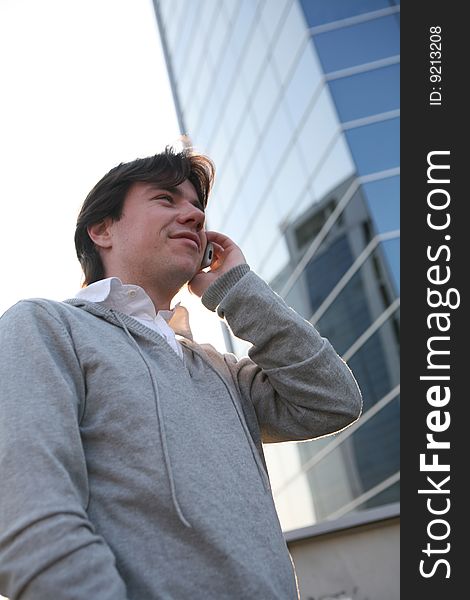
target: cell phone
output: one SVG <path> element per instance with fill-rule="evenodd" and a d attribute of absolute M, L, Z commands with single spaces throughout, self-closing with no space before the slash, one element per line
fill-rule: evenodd
<path fill-rule="evenodd" d="M 214 251 L 213 250 L 213 244 L 210 242 L 208 242 L 205 249 L 200 268 L 203 269 L 210 266 L 212 262 L 213 258 Z"/>

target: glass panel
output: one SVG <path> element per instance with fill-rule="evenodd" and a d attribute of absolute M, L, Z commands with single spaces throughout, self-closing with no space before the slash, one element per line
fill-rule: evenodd
<path fill-rule="evenodd" d="M 394 399 L 360 428 L 350 437 L 307 472 L 307 476 L 315 514 L 318 521 L 324 520 L 363 493 L 376 486 L 399 470 L 399 424 L 400 404 L 398 399 Z M 318 451 L 315 447 L 317 443 L 313 441 L 297 445 L 301 462 L 305 463 Z M 397 496 L 393 501 L 399 501 Z"/>
<path fill-rule="evenodd" d="M 399 501 L 400 497 L 400 481 L 398 481 L 377 494 L 362 504 L 357 507 L 356 510 L 359 511 L 384 505 L 393 503 Z"/>
<path fill-rule="evenodd" d="M 209 0 L 203 0 L 198 6 L 198 15 L 192 31 L 190 37 L 189 45 L 185 53 L 184 65 L 183 66 L 184 72 L 178 83 L 181 91 L 182 106 L 186 106 L 191 103 L 194 89 L 198 87 L 199 79 L 199 72 L 202 66 L 201 63 L 206 42 L 205 33 L 210 24 L 210 19 L 212 18 L 213 8 Z"/>
<path fill-rule="evenodd" d="M 185 2 L 184 0 L 175 0 L 172 10 L 171 15 L 168 16 L 167 25 L 167 36 L 170 48 L 174 48 L 174 45 L 179 33 L 184 18 Z"/>
<path fill-rule="evenodd" d="M 311 519 L 323 520 L 362 494 L 380 483 L 399 469 L 399 401 L 395 399 L 310 470 L 299 475 L 292 483 L 277 494 L 273 485 L 276 506 L 284 529 L 302 527 L 312 523 Z M 348 349 L 367 328 L 384 308 L 383 288 L 387 282 L 387 270 L 380 247 L 363 265 L 337 297 L 317 325 L 321 334 L 329 339 L 340 353 Z M 337 221 L 323 247 L 307 267 L 297 286 L 292 303 L 288 295 L 288 303 L 305 316 L 312 307 L 318 306 L 347 270 L 368 240 L 362 234 L 362 221 L 357 222 L 357 215 L 364 211 L 362 194 L 358 191 L 353 200 L 352 213 Z M 398 310 L 369 338 L 349 360 L 349 365 L 355 374 L 364 397 L 365 412 L 399 383 Z M 302 465 L 330 442 L 332 438 L 297 444 Z M 300 258 L 295 252 L 293 238 L 300 235 L 310 215 L 315 214 L 311 211 L 297 225 L 297 231 L 286 231 L 293 264 Z M 399 500 L 393 491 L 383 497 L 387 503 Z M 306 495 L 305 482 L 313 507 L 298 494 Z M 291 475 L 299 470 L 295 461 L 291 461 Z M 327 207 L 323 201 L 316 211 Z"/>
<path fill-rule="evenodd" d="M 365 301 L 365 294 L 361 274 L 356 274 L 353 279 L 339 295 L 321 319 L 315 324 L 324 336 L 330 339 L 338 352 L 342 354 L 367 327 L 371 322 L 370 312 Z M 322 248 L 308 264 L 302 276 L 309 300 L 309 313 L 307 318 L 311 317 L 353 263 L 355 258 L 351 246 L 349 236 L 343 233 L 333 240 L 323 244 Z M 353 323 L 347 322 L 350 317 L 354 319 Z"/>
<path fill-rule="evenodd" d="M 400 102 L 400 66 L 396 64 L 390 66 L 331 81 L 329 84 L 341 121 L 345 122 L 363 117 L 388 111 L 399 108 Z"/>
<path fill-rule="evenodd" d="M 209 97 L 207 110 L 211 115 L 213 122 L 213 132 L 217 129 L 221 114 L 228 114 L 230 126 L 227 130 L 230 136 L 233 125 L 233 115 L 227 113 L 226 106 L 227 101 L 230 94 L 230 87 L 240 64 L 240 56 L 244 50 L 245 46 L 245 41 L 255 16 L 256 12 L 257 3 L 245 0 L 241 5 L 239 10 L 236 15 L 236 20 L 234 25 L 229 25 L 228 29 L 224 32 L 224 45 L 221 51 L 221 58 L 217 60 L 216 69 L 215 81 L 212 82 L 212 88 L 219 100 L 216 106 Z M 227 21 L 226 15 L 224 15 L 225 20 Z"/>
<path fill-rule="evenodd" d="M 296 280 L 293 286 L 289 285 L 290 290 L 287 294 L 286 302 L 307 319 L 310 319 L 313 313 L 320 305 L 352 263 L 355 257 L 349 242 L 349 234 L 355 227 L 356 213 L 361 209 L 358 205 L 358 211 L 354 211 L 354 216 L 351 223 L 347 226 L 343 224 L 344 219 L 338 219 L 327 237 L 301 275 Z M 308 190 L 302 194 L 307 196 L 305 203 L 306 209 L 294 222 L 283 219 L 283 229 L 284 235 L 290 255 L 290 266 L 283 272 L 279 272 L 276 277 L 271 283 L 275 289 L 284 295 L 284 288 L 293 270 L 293 266 L 298 264 L 322 228 L 335 207 L 340 195 L 332 192 L 331 196 L 324 198 L 321 203 L 315 202 L 315 198 L 309 197 Z M 359 239 L 359 248 L 361 248 L 361 239 Z M 314 278 L 319 279 L 313 283 Z"/>
<path fill-rule="evenodd" d="M 286 488 L 284 485 L 293 473 L 299 473 L 301 466 L 297 444 L 285 443 L 265 444 L 264 451 L 267 465 L 274 496 L 276 508 L 284 531 L 296 529 L 309 525 L 317 521 L 312 501 L 312 496 L 306 474 L 301 472 Z M 282 492 L 276 493 L 282 486 Z"/>
<path fill-rule="evenodd" d="M 307 181 L 307 175 L 305 171 L 304 164 L 297 145 L 293 145 L 287 156 L 283 157 L 282 164 L 280 165 L 277 173 L 273 175 L 274 179 L 271 192 L 274 198 L 277 208 L 277 213 L 279 217 L 279 222 L 284 221 L 289 213 L 291 213 L 298 202 L 301 194 L 305 192 Z"/>
<path fill-rule="evenodd" d="M 387 231 L 400 229 L 400 180 L 399 176 L 395 176 L 364 184 L 362 188 L 365 194 L 365 198 L 377 233 L 382 233 Z"/>
<path fill-rule="evenodd" d="M 285 100 L 295 128 L 297 126 L 314 94 L 321 81 L 322 75 L 321 69 L 312 45 L 307 43 L 300 59 L 296 65 L 292 78 L 289 82 L 285 91 Z"/>
<path fill-rule="evenodd" d="M 363 396 L 364 412 L 368 409 L 399 383 L 399 326 L 398 315 L 392 315 L 359 349 L 349 360 L 348 363 L 357 380 Z M 329 315 L 320 320 L 318 327 L 323 336 L 328 338 L 338 351 L 352 344 L 362 332 L 360 326 L 366 326 L 368 320 L 367 307 L 361 299 L 362 292 L 359 287 L 359 280 L 356 276 L 352 287 L 344 297 L 336 300 Z M 359 321 L 352 324 L 345 319 L 348 311 L 351 318 L 357 318 Z M 349 310 L 346 305 L 346 301 L 352 305 Z M 351 338 L 344 344 L 347 334 Z M 348 332 L 341 331 L 344 327 L 348 328 Z"/>
<path fill-rule="evenodd" d="M 322 198 L 342 182 L 351 177 L 355 174 L 355 169 L 350 150 L 343 135 L 339 135 L 331 151 L 327 155 L 323 161 L 312 182 L 315 197 Z"/>
<path fill-rule="evenodd" d="M 398 238 L 381 243 L 381 248 L 385 256 L 390 275 L 391 275 L 394 286 L 395 295 L 400 296 L 400 239 Z"/>
<path fill-rule="evenodd" d="M 376 251 L 353 276 L 318 321 L 317 325 L 322 334 L 331 341 L 338 353 L 344 354 L 383 311 L 390 302 L 390 298 L 384 299 L 383 294 L 383 282 L 384 274 L 383 263 Z M 326 251 L 309 263 L 306 269 L 306 279 L 309 291 L 310 300 L 313 310 L 318 307 L 353 261 L 350 243 L 346 236 L 341 236 L 335 243 L 330 245 Z M 380 377 L 371 376 L 379 387 L 378 397 L 384 394 L 391 385 L 387 383 L 389 377 L 380 382 Z M 377 265 L 381 270 L 379 277 L 376 271 Z"/>
<path fill-rule="evenodd" d="M 330 138 L 326 137 L 328 130 L 325 131 L 325 138 L 323 138 L 321 127 L 327 127 L 328 121 L 322 123 L 320 118 L 321 112 L 312 115 L 299 137 L 299 144 L 303 151 L 307 166 L 307 171 L 310 182 L 310 192 L 304 198 L 300 198 L 292 215 L 290 216 L 291 220 L 304 212 L 309 206 L 308 200 L 312 198 L 316 200 L 322 199 L 339 185 L 354 174 L 355 168 L 349 148 L 343 135 L 337 130 L 330 130 Z"/>
<path fill-rule="evenodd" d="M 197 123 L 201 120 L 202 116 L 203 109 L 201 109 L 201 104 L 199 99 L 199 95 L 197 90 L 193 90 L 191 96 L 191 101 L 183 103 L 184 108 L 183 112 L 184 120 L 186 126 L 187 132 L 192 139 L 193 134 L 196 130 Z M 191 140 L 195 143 L 194 139 Z"/>
<path fill-rule="evenodd" d="M 259 250 L 256 265 L 259 265 L 267 249 L 274 245 L 280 236 L 280 225 L 277 206 L 274 198 L 272 192 L 267 192 L 260 200 L 253 220 L 248 227 L 249 234 L 244 236 L 244 238 L 255 237 L 259 242 L 258 246 Z"/>
<path fill-rule="evenodd" d="M 211 120 L 207 115 L 207 107 L 202 106 L 201 114 L 200 112 L 202 122 L 199 123 L 197 129 L 193 132 L 192 132 L 194 136 L 193 143 L 200 151 L 204 153 L 208 152 L 209 145 L 210 145 L 213 122 Z"/>
<path fill-rule="evenodd" d="M 188 63 L 187 62 L 184 72 L 183 76 L 178 78 L 177 83 L 181 105 L 188 109 L 193 100 L 194 94 L 197 88 L 193 87 L 193 83 L 192 82 L 194 73 L 194 69 L 196 65 L 193 66 Z M 189 55 L 193 57 L 197 50 L 198 49 L 194 49 L 194 53 L 192 50 Z M 194 62 L 194 59 L 191 60 Z"/>
<path fill-rule="evenodd" d="M 217 197 L 213 199 L 217 202 L 218 207 L 218 211 L 222 217 L 220 220 L 221 224 L 224 220 L 225 216 L 232 207 L 234 194 L 239 184 L 238 170 L 235 158 L 233 156 L 232 159 L 225 164 L 223 170 L 220 171 L 220 175 L 216 175 L 217 187 Z M 211 216 L 211 207 L 209 204 L 208 209 L 208 215 Z"/>
<path fill-rule="evenodd" d="M 211 139 L 208 153 L 211 158 L 216 164 L 220 164 L 223 156 L 224 156 L 228 143 L 228 136 L 223 122 L 217 123 L 213 137 Z"/>
<path fill-rule="evenodd" d="M 219 70 L 219 75 L 215 84 L 218 95 L 222 100 L 219 109 L 226 110 L 227 95 L 229 92 L 229 86 L 233 83 L 233 78 L 236 73 L 238 65 L 236 56 L 233 52 L 231 46 L 228 46 L 223 58 L 222 62 L 218 68 Z M 213 119 L 217 116 L 213 113 Z"/>
<path fill-rule="evenodd" d="M 236 19 L 234 25 L 233 23 L 232 37 L 230 42 L 234 53 L 236 57 L 240 56 L 246 44 L 248 34 L 249 34 L 257 13 L 259 2 L 258 0 L 237 0 L 237 2 L 240 6 L 236 14 Z"/>
<path fill-rule="evenodd" d="M 286 17 L 281 31 L 272 50 L 273 61 L 278 68 L 282 80 L 285 77 L 292 65 L 295 57 L 306 36 L 305 23 L 302 12 L 296 1 L 294 1 Z"/>
<path fill-rule="evenodd" d="M 270 62 L 264 66 L 263 73 L 256 92 L 252 102 L 252 108 L 260 131 L 262 131 L 265 125 L 280 91 L 280 87 Z M 269 129 L 272 129 L 271 123 L 270 125 Z"/>
<path fill-rule="evenodd" d="M 259 261 L 260 251 L 259 244 L 260 246 L 260 241 L 257 237 L 258 232 L 255 231 L 254 234 L 247 237 L 241 243 L 239 239 L 235 240 L 241 247 L 247 262 L 250 265 L 251 269 L 258 273 L 257 265 Z"/>
<path fill-rule="evenodd" d="M 274 174 L 275 170 L 279 167 L 279 162 L 287 147 L 293 134 L 292 129 L 283 106 L 279 104 L 278 108 L 264 133 L 264 139 L 261 145 L 261 151 L 264 163 L 266 167 L 267 177 L 271 178 Z"/>
<path fill-rule="evenodd" d="M 260 20 L 269 38 L 271 39 L 275 32 L 286 9 L 286 6 L 293 0 L 276 0 L 275 2 L 269 1 L 264 2 L 260 15 Z"/>
<path fill-rule="evenodd" d="M 323 1 L 301 0 L 301 4 L 309 27 L 313 27 L 357 15 L 389 7 L 400 3 L 392 0 L 353 0 L 331 0 Z"/>
<path fill-rule="evenodd" d="M 313 318 L 321 333 L 330 339 L 338 352 L 343 355 L 356 340 L 392 302 L 396 296 L 395 283 L 392 278 L 388 259 L 380 246 L 362 262 L 356 265 L 356 270 L 336 289 L 337 285 L 370 242 L 370 219 L 361 189 L 358 189 L 345 209 L 335 221 L 328 234 L 286 296 L 286 301 L 307 319 Z M 323 228 L 350 182 L 346 180 L 319 203 L 311 206 L 295 221 L 285 227 L 285 235 L 291 258 L 291 265 L 297 265 Z M 276 284 L 282 289 L 290 273 L 286 273 Z"/>
<path fill-rule="evenodd" d="M 218 231 L 220 228 L 220 224 L 222 215 L 222 211 L 221 207 L 220 198 L 223 194 L 223 190 L 221 189 L 220 180 L 216 177 L 215 181 L 209 200 L 206 211 L 206 228 L 209 230 L 214 230 Z"/>
<path fill-rule="evenodd" d="M 256 28 L 248 41 L 248 46 L 241 65 L 241 72 L 244 83 L 247 96 L 251 95 L 253 89 L 258 81 L 260 69 L 266 58 L 268 47 L 260 29 Z"/>
<path fill-rule="evenodd" d="M 317 168 L 319 162 L 327 150 L 329 144 L 339 129 L 339 123 L 337 117 L 335 108 L 330 95 L 328 87 L 325 85 L 321 91 L 309 115 L 303 123 L 298 135 L 298 144 L 308 166 L 310 174 Z"/>
<path fill-rule="evenodd" d="M 284 237 L 283 238 L 279 232 L 278 236 L 272 245 L 263 247 L 261 255 L 262 259 L 258 267 L 260 276 L 264 279 L 269 282 L 276 278 L 279 274 L 287 269 L 290 257 Z"/>
<path fill-rule="evenodd" d="M 198 26 L 197 35 L 193 36 L 194 51 L 189 58 L 187 74 L 183 79 L 188 79 L 188 84 L 185 83 L 186 95 L 183 100 L 186 104 L 191 101 L 191 89 L 197 89 L 202 100 L 204 99 L 210 80 L 209 76 L 212 77 L 212 58 L 207 55 L 208 39 L 211 35 L 211 31 L 218 16 L 219 8 L 219 4 L 215 5 L 210 0 L 206 0 L 202 7 L 201 14 Z"/>
<path fill-rule="evenodd" d="M 224 13 L 221 9 L 208 37 L 208 47 L 207 54 L 212 57 L 212 59 L 216 68 L 215 71 L 217 74 L 217 66 L 220 61 L 223 50 L 227 47 L 224 43 L 228 34 L 228 23 Z"/>
<path fill-rule="evenodd" d="M 253 151 L 259 139 L 258 132 L 251 111 L 246 111 L 242 126 L 240 129 L 235 142 L 233 149 L 228 149 L 228 160 L 230 160 L 230 154 L 233 153 L 236 157 L 240 168 L 240 172 L 245 172 L 248 167 L 247 162 L 251 159 Z"/>
<path fill-rule="evenodd" d="M 396 55 L 400 53 L 399 34 L 399 19 L 397 14 L 376 19 L 354 25 L 315 35 L 314 40 L 321 62 L 326 73 Z"/>
<path fill-rule="evenodd" d="M 188 52 L 188 47 L 194 37 L 194 33 L 199 16 L 198 3 L 192 3 L 187 6 L 184 15 L 182 26 L 175 44 L 172 46 L 174 59 L 173 64 L 177 76 L 181 76 L 181 73 L 184 67 Z"/>
<path fill-rule="evenodd" d="M 252 268 L 264 278 L 268 280 L 276 276 L 287 264 L 289 260 L 289 256 L 286 243 L 281 232 L 281 222 L 279 216 L 279 209 L 274 192 L 272 189 L 263 194 L 261 201 L 258 205 L 254 218 L 247 231 L 245 231 L 242 241 L 243 251 L 247 244 L 251 244 L 252 239 L 256 239 L 256 250 L 257 254 L 253 257 Z M 289 199 L 285 202 L 288 203 Z"/>
<path fill-rule="evenodd" d="M 212 63 L 209 56 L 200 63 L 198 75 L 195 81 L 195 85 L 198 92 L 198 96 L 202 110 L 199 112 L 197 123 L 193 133 L 198 136 L 205 120 L 207 121 L 206 98 L 208 90 L 211 85 L 213 74 Z"/>
<path fill-rule="evenodd" d="M 400 118 L 395 118 L 384 121 L 352 129 L 345 132 L 354 159 L 357 166 L 357 170 L 360 175 L 371 173 L 399 166 L 400 148 Z"/>
<path fill-rule="evenodd" d="M 228 135 L 228 139 L 232 140 L 234 136 L 239 129 L 241 125 L 240 121 L 245 114 L 247 100 L 240 77 L 236 77 L 228 99 L 224 105 L 222 114 Z"/>
<path fill-rule="evenodd" d="M 239 10 L 240 6 L 240 2 L 237 0 L 223 0 L 224 10 L 226 14 L 228 19 L 232 22 L 236 17 L 236 12 Z"/>
<path fill-rule="evenodd" d="M 179 0 L 176 0 L 176 2 L 172 2 L 168 0 L 157 0 L 156 4 L 158 5 L 159 9 L 164 21 L 166 21 L 169 19 L 172 12 L 172 8 L 177 2 Z"/>
<path fill-rule="evenodd" d="M 214 116 L 218 111 L 222 104 L 222 99 L 217 85 L 212 85 L 210 89 L 205 101 L 202 104 L 203 109 L 201 129 L 205 134 L 207 136 L 205 140 L 206 146 L 210 145 L 217 123 L 214 119 Z"/>
<path fill-rule="evenodd" d="M 276 508 L 284 531 L 305 527 L 324 520 L 347 504 L 393 475 L 399 470 L 399 420 L 400 406 L 399 397 L 396 397 L 380 411 L 341 444 L 308 470 L 301 471 L 303 466 L 332 441 L 332 437 L 295 444 L 273 444 L 264 446 L 265 454 L 273 489 Z M 399 485 L 390 486 L 388 494 L 383 493 L 353 510 L 359 510 L 399 500 Z"/>
<path fill-rule="evenodd" d="M 241 176 L 241 186 L 235 194 L 236 194 L 230 210 L 224 221 L 224 230 L 228 236 L 239 240 L 256 213 L 257 207 L 267 184 L 267 179 L 265 170 L 259 154 L 257 154 L 250 166 L 250 169 Z"/>

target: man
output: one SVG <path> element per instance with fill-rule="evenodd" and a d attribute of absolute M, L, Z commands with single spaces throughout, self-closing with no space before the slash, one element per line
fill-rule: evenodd
<path fill-rule="evenodd" d="M 167 149 L 161 154 L 114 167 L 89 193 L 78 218 L 75 243 L 85 276 L 84 289 L 66 303 L 37 299 L 19 302 L 0 319 L 1 364 L 0 475 L 2 488 L 0 518 L 0 592 L 13 599 L 115 600 L 257 598 L 265 600 L 297 598 L 295 575 L 276 514 L 260 443 L 309 439 L 340 430 L 359 417 L 361 397 L 352 374 L 327 341 L 278 297 L 248 266 L 239 247 L 224 234 L 204 230 L 204 211 L 214 176 L 213 164 L 204 156 Z M 207 308 L 225 318 L 235 335 L 253 344 L 248 357 L 238 359 L 192 341 L 184 308 L 169 308 L 174 295 L 186 282 Z M 208 271 L 200 268 L 207 242 L 213 243 L 214 259 Z"/>

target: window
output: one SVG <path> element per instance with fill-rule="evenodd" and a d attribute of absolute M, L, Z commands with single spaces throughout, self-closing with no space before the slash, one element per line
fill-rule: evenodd
<path fill-rule="evenodd" d="M 399 118 L 395 118 L 384 121 L 352 129 L 345 132 L 354 159 L 357 166 L 357 170 L 360 175 L 376 172 L 399 166 L 399 152 L 400 122 Z"/>
<path fill-rule="evenodd" d="M 198 8 L 196 3 L 191 4 L 185 9 L 181 28 L 178 37 L 174 46 L 174 56 L 173 65 L 176 73 L 179 75 L 185 71 L 186 61 L 188 53 L 188 46 L 190 46 L 194 38 L 194 33 L 199 16 Z"/>
<path fill-rule="evenodd" d="M 312 187 L 315 197 L 322 199 L 335 188 L 353 175 L 355 170 L 350 151 L 343 135 L 339 135 L 335 140 L 334 146 L 328 150 L 326 156 L 322 159 L 320 168 L 315 170 L 315 176 L 312 181 Z"/>
<path fill-rule="evenodd" d="M 328 87 L 325 85 L 318 96 L 315 103 L 299 131 L 298 138 L 299 146 L 311 173 L 317 168 L 319 162 L 327 151 L 328 147 L 332 140 L 339 130 L 339 126 L 334 105 L 332 101 Z"/>
<path fill-rule="evenodd" d="M 259 154 L 257 154 L 252 162 L 246 172 L 242 173 L 236 187 L 232 193 L 232 200 L 228 211 L 225 216 L 223 227 L 228 236 L 239 240 L 256 214 L 257 208 L 267 184 L 267 179 L 264 167 Z"/>
<path fill-rule="evenodd" d="M 306 471 L 317 521 L 321 521 L 331 516 L 357 497 L 379 484 L 399 470 L 399 420 L 400 406 L 396 398 L 347 439 L 311 469 Z M 316 442 L 297 445 L 302 463 L 307 462 L 316 451 Z M 395 502 L 400 498 L 394 497 Z"/>
<path fill-rule="evenodd" d="M 248 47 L 241 66 L 242 77 L 245 85 L 245 90 L 247 97 L 251 94 L 252 88 L 256 85 L 261 67 L 266 57 L 267 51 L 267 46 L 261 31 L 256 28 L 248 43 Z"/>
<path fill-rule="evenodd" d="M 280 19 L 283 17 L 286 6 L 293 1 L 291 0 L 276 0 L 275 2 L 269 1 L 264 2 L 260 15 L 260 19 L 268 36 L 271 38 L 279 26 Z"/>
<path fill-rule="evenodd" d="M 276 174 L 273 175 L 274 179 L 272 187 L 278 207 L 279 220 L 285 220 L 287 216 L 293 213 L 295 208 L 302 199 L 306 198 L 307 207 L 311 204 L 312 200 L 306 192 L 307 176 L 302 158 L 300 155 L 298 147 L 295 143 L 290 149 L 288 155 L 284 156 L 281 164 Z"/>
<path fill-rule="evenodd" d="M 323 33 L 314 36 L 314 41 L 321 61 L 325 71 L 327 73 L 370 62 L 399 54 L 399 26 L 398 15 L 391 15 Z"/>
<path fill-rule="evenodd" d="M 239 7 L 235 16 L 235 22 L 233 25 L 232 37 L 230 43 L 235 55 L 239 57 L 243 51 L 246 45 L 247 37 L 249 33 L 256 16 L 259 2 L 255 0 L 236 0 Z"/>
<path fill-rule="evenodd" d="M 300 47 L 305 39 L 305 24 L 302 13 L 296 1 L 294 1 L 286 17 L 282 28 L 279 34 L 272 51 L 273 61 L 276 65 L 280 76 L 283 80 L 291 67 Z"/>
<path fill-rule="evenodd" d="M 368 183 L 362 186 L 367 206 L 374 224 L 375 231 L 378 233 L 400 229 L 400 178 L 395 176 Z"/>
<path fill-rule="evenodd" d="M 349 121 L 371 115 L 389 111 L 399 108 L 400 102 L 400 68 L 398 64 L 389 66 L 334 80 L 329 83 L 330 89 L 336 105 L 341 122 Z"/>
<path fill-rule="evenodd" d="M 288 111 L 293 121 L 294 127 L 296 127 L 304 114 L 321 81 L 322 75 L 320 67 L 310 40 L 306 45 L 300 58 L 295 66 L 293 75 L 288 84 L 285 94 L 285 101 L 288 107 Z"/>
<path fill-rule="evenodd" d="M 265 65 L 257 90 L 253 99 L 252 107 L 259 129 L 263 130 L 264 127 L 276 100 L 279 92 L 279 85 L 272 67 L 270 63 Z M 271 125 L 268 126 L 272 129 Z"/>
<path fill-rule="evenodd" d="M 264 134 L 264 138 L 261 145 L 261 152 L 266 166 L 267 174 L 269 178 L 273 177 L 276 169 L 278 168 L 279 162 L 289 144 L 292 134 L 292 129 L 283 106 L 279 105 L 271 121 L 266 124 Z"/>
<path fill-rule="evenodd" d="M 243 123 L 238 132 L 233 148 L 226 148 L 226 160 L 231 161 L 231 154 L 236 156 L 241 172 L 245 172 L 248 167 L 248 160 L 252 159 L 253 151 L 258 141 L 258 135 L 251 111 L 246 111 L 243 119 Z"/>
<path fill-rule="evenodd" d="M 381 248 L 386 258 L 389 269 L 390 276 L 392 277 L 392 281 L 394 285 L 396 295 L 400 295 L 400 242 L 399 237 L 382 243 Z"/>
<path fill-rule="evenodd" d="M 365 13 L 382 9 L 398 4 L 392 0 L 319 0 L 301 0 L 301 4 L 309 27 L 313 27 Z"/>
<path fill-rule="evenodd" d="M 236 77 L 230 89 L 229 95 L 225 99 L 224 105 L 221 112 L 221 117 L 225 125 L 228 136 L 227 141 L 232 141 L 238 134 L 242 122 L 245 121 L 247 112 L 246 103 L 247 99 L 242 88 L 242 82 L 240 77 Z M 217 131 L 218 122 L 215 126 Z"/>

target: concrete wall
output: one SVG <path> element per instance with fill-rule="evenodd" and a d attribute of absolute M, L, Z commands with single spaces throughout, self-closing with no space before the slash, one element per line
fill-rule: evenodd
<path fill-rule="evenodd" d="M 330 532 L 288 540 L 289 549 L 295 565 L 302 600 L 399 600 L 400 594 L 399 535 L 400 537 L 399 516 L 395 516 L 360 524 Z"/>

